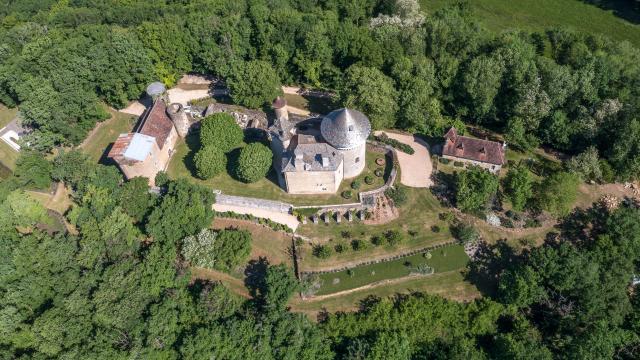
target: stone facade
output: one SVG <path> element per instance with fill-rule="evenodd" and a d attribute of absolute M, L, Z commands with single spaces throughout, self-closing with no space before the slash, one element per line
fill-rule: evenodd
<path fill-rule="evenodd" d="M 302 169 L 298 171 L 288 171 L 283 173 L 285 188 L 288 193 L 297 194 L 329 194 L 337 192 L 343 179 L 343 167 L 341 163 L 337 169 L 333 171 L 324 171 L 320 170 L 316 171 L 306 171 Z"/>
<path fill-rule="evenodd" d="M 356 177 L 365 169 L 366 141 L 371 129 L 368 119 L 361 113 L 354 110 L 344 109 L 333 111 L 324 118 L 290 119 L 287 110 L 286 100 L 279 98 L 272 104 L 276 115 L 275 124 L 268 129 L 274 156 L 274 167 L 278 175 L 280 186 L 288 192 L 295 194 L 324 194 L 337 192 L 343 179 Z"/>
<path fill-rule="evenodd" d="M 502 165 L 494 164 L 473 160 L 458 157 L 447 155 L 443 155 L 442 157 L 449 160 L 454 162 L 459 161 L 457 162 L 462 162 L 470 166 L 478 166 L 491 172 L 496 174 L 500 172 Z"/>

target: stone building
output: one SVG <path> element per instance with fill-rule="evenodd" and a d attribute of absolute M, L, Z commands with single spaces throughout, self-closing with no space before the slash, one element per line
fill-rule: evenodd
<path fill-rule="evenodd" d="M 469 164 L 479 166 L 488 170 L 493 173 L 498 173 L 501 169 L 505 162 L 505 156 L 506 144 L 487 140 L 479 139 L 458 135 L 456 129 L 452 127 L 444 136 L 445 140 L 443 147 L 442 154 L 443 158 L 449 159 L 455 161 L 460 161 Z"/>
<path fill-rule="evenodd" d="M 338 109 L 321 118 L 295 118 L 288 113 L 286 102 L 283 98 L 279 98 L 272 104 L 277 117 L 269 131 L 274 158 L 274 167 L 278 175 L 280 184 L 287 192 L 297 194 L 317 194 L 337 192 L 343 179 L 352 178 L 360 174 L 365 166 L 366 141 L 371 131 L 371 126 L 366 116 L 358 111 L 350 109 Z"/>
<path fill-rule="evenodd" d="M 178 136 L 185 137 L 188 133 L 191 122 L 180 103 L 167 105 L 164 86 L 160 83 L 153 83 L 147 88 L 147 92 L 152 98 L 153 104 L 141 117 L 133 132 L 119 135 L 108 154 L 108 158 L 113 160 L 128 179 L 139 176 L 148 177 L 150 185 L 154 185 L 155 177 L 158 172 L 166 170 L 171 157 L 174 152 L 175 146 Z"/>

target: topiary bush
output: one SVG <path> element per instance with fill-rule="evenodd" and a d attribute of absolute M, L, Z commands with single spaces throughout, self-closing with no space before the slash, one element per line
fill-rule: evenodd
<path fill-rule="evenodd" d="M 203 119 L 201 123 L 200 138 L 201 144 L 205 147 L 211 145 L 215 146 L 225 153 L 226 153 L 238 147 L 243 142 L 243 132 L 232 115 L 225 113 L 217 113 Z"/>
<path fill-rule="evenodd" d="M 260 143 L 252 143 L 241 149 L 237 164 L 235 171 L 238 179 L 244 182 L 250 183 L 255 182 L 265 177 L 271 167 L 272 161 L 272 152 L 268 147 Z"/>
<path fill-rule="evenodd" d="M 318 245 L 313 248 L 313 255 L 319 258 L 324 259 L 325 259 L 331 256 L 331 249 L 329 246 L 323 245 Z"/>
<path fill-rule="evenodd" d="M 390 230 L 385 233 L 385 237 L 388 243 L 392 246 L 394 246 L 398 244 L 404 240 L 404 236 L 400 231 L 396 230 Z"/>
<path fill-rule="evenodd" d="M 358 239 L 351 241 L 351 246 L 354 251 L 359 251 L 363 250 L 367 248 L 367 244 L 365 241 Z"/>
<path fill-rule="evenodd" d="M 377 169 L 374 171 L 374 175 L 378 177 L 382 177 L 384 174 L 383 170 L 381 169 Z"/>
<path fill-rule="evenodd" d="M 395 188 L 389 188 L 385 191 L 385 195 L 389 197 L 393 201 L 396 206 L 401 206 L 407 202 L 408 196 L 405 187 L 398 184 Z"/>
<path fill-rule="evenodd" d="M 199 150 L 194 157 L 194 162 L 197 176 L 202 179 L 209 179 L 221 173 L 226 169 L 227 161 L 226 157 L 223 151 L 212 145 L 208 145 Z"/>
<path fill-rule="evenodd" d="M 361 185 L 361 184 L 360 180 L 354 180 L 350 185 L 352 189 L 356 190 L 360 189 Z"/>
<path fill-rule="evenodd" d="M 375 180 L 372 176 L 368 175 L 366 177 L 365 175 L 364 182 L 369 185 L 373 184 Z"/>
<path fill-rule="evenodd" d="M 346 190 L 341 193 L 342 198 L 349 199 L 353 197 L 353 192 L 350 190 Z"/>

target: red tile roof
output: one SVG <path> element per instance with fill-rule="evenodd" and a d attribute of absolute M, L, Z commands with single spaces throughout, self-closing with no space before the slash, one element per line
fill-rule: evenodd
<path fill-rule="evenodd" d="M 133 137 L 133 133 L 129 133 L 127 134 L 120 134 L 116 141 L 114 143 L 107 156 L 110 158 L 116 159 L 123 156 L 131 141 Z"/>
<path fill-rule="evenodd" d="M 505 153 L 503 144 L 497 142 L 467 137 L 458 135 L 455 128 L 451 128 L 445 135 L 445 143 L 443 147 L 443 155 L 493 164 L 498 165 L 503 165 L 505 161 Z"/>
<path fill-rule="evenodd" d="M 155 138 L 159 148 L 162 149 L 166 140 L 171 132 L 174 126 L 166 111 L 166 103 L 160 99 L 155 101 L 152 107 L 145 115 L 139 124 L 136 132 L 153 137 Z"/>

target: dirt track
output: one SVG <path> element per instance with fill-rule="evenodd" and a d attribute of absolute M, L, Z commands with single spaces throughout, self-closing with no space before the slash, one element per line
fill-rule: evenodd
<path fill-rule="evenodd" d="M 401 177 L 400 182 L 404 185 L 411 187 L 422 188 L 429 187 L 433 184 L 431 180 L 432 166 L 428 144 L 422 140 L 417 138 L 412 135 L 402 134 L 384 131 L 389 137 L 411 146 L 416 151 L 412 156 L 401 151 L 396 151 L 401 170 Z M 374 134 L 379 135 L 383 131 L 378 131 Z"/>

